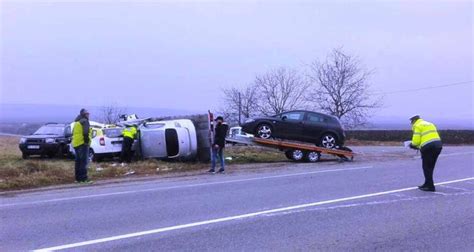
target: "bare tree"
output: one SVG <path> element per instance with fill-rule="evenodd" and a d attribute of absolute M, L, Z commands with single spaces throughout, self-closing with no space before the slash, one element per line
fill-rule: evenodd
<path fill-rule="evenodd" d="M 237 88 L 233 87 L 225 89 L 223 89 L 224 98 L 223 99 L 224 106 L 219 113 L 224 116 L 228 122 L 239 124 L 242 120 L 256 116 L 258 112 L 256 109 L 257 105 L 256 89 L 254 85 L 249 85 L 243 88 Z"/>
<path fill-rule="evenodd" d="M 314 91 L 309 93 L 308 100 L 315 107 L 341 119 L 342 123 L 348 128 L 364 125 L 372 110 L 381 106 L 381 100 L 371 96 L 369 92 L 370 86 L 368 82 L 373 72 L 363 67 L 358 59 L 345 53 L 340 49 L 335 49 L 328 56 L 324 62 L 315 61 L 310 64 L 310 72 L 308 75 L 309 79 L 313 86 Z"/>
<path fill-rule="evenodd" d="M 256 88 L 258 103 L 258 109 L 262 114 L 267 115 L 278 114 L 287 111 L 305 107 L 305 101 L 304 97 L 310 85 L 299 75 L 297 71 L 290 69 L 281 67 L 270 71 L 265 74 L 256 77 L 254 84 Z"/>
<path fill-rule="evenodd" d="M 119 117 L 124 114 L 126 113 L 126 109 L 120 107 L 116 104 L 114 103 L 110 103 L 112 104 L 102 106 L 100 109 L 99 114 L 99 120 L 104 123 L 107 124 L 113 124 L 119 121 Z"/>

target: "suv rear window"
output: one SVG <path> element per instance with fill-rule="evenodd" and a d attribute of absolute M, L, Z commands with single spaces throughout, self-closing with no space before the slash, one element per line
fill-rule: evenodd
<path fill-rule="evenodd" d="M 320 115 L 311 113 L 309 113 L 308 116 L 308 121 L 318 123 L 322 123 L 326 121 L 324 117 Z"/>
<path fill-rule="evenodd" d="M 120 128 L 110 128 L 108 129 L 104 129 L 103 131 L 105 135 L 109 138 L 116 138 L 122 136 L 122 129 Z"/>
<path fill-rule="evenodd" d="M 337 125 L 337 126 L 341 126 L 340 122 L 337 118 L 333 117 L 329 117 L 329 115 L 327 118 L 330 124 Z"/>

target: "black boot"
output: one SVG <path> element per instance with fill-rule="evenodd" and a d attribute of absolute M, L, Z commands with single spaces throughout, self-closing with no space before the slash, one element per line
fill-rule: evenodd
<path fill-rule="evenodd" d="M 420 190 L 425 191 L 431 192 L 435 192 L 435 186 L 428 186 L 426 185 L 422 187 L 419 187 Z"/>

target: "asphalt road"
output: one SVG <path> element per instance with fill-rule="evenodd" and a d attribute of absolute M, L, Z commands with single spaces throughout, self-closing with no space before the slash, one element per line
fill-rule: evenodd
<path fill-rule="evenodd" d="M 304 164 L 269 165 L 260 169 L 232 171 L 231 166 L 227 174 L 204 174 L 185 177 L 70 188 L 0 196 L 0 251 L 46 250 L 97 251 L 252 251 L 256 250 L 281 251 L 307 250 L 340 251 L 404 250 L 441 251 L 470 251 L 474 246 L 474 147 L 445 147 L 435 170 L 435 182 L 439 183 L 436 193 L 423 192 L 416 189 L 423 181 L 420 159 L 414 158 L 415 152 L 398 148 L 355 148 L 362 158 L 347 163 L 327 162 Z"/>

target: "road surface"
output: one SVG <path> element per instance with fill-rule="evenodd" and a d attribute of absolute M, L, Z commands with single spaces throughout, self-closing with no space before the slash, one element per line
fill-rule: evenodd
<path fill-rule="evenodd" d="M 387 152 L 378 147 L 358 149 L 362 156 L 378 152 L 380 158 L 362 158 L 348 163 L 326 162 L 311 164 L 290 163 L 273 168 L 271 164 L 267 167 L 247 172 L 230 168 L 227 174 L 204 174 L 184 177 L 103 185 L 87 186 L 0 196 L 0 251 L 42 250 L 91 251 L 256 251 L 292 251 L 296 250 L 365 251 L 377 250 L 470 251 L 474 246 L 474 147 L 445 147 L 435 170 L 436 193 L 423 192 L 416 189 L 423 181 L 420 159 L 414 158 L 414 152 L 395 148 Z"/>

